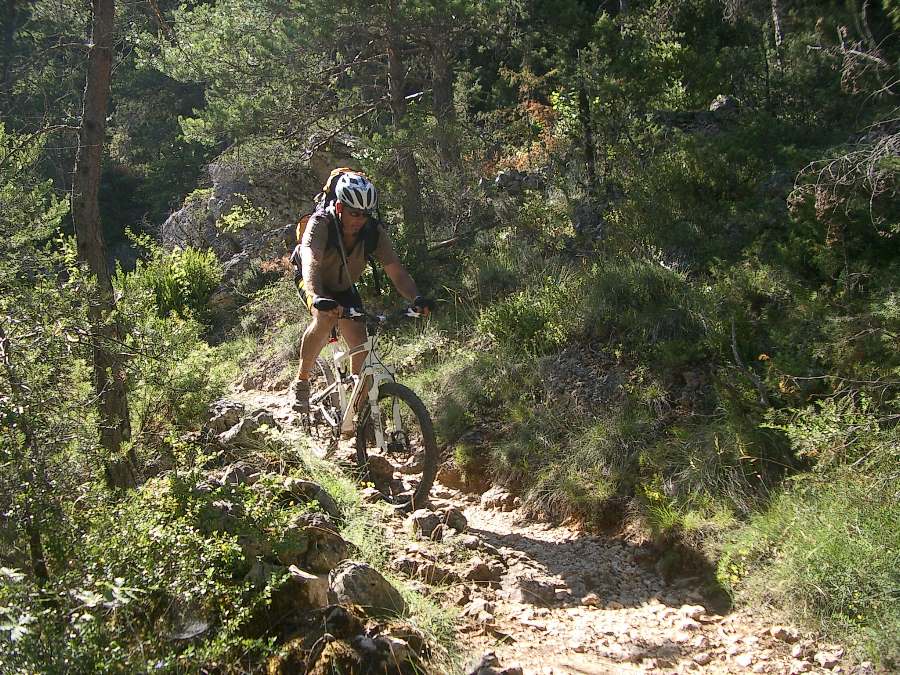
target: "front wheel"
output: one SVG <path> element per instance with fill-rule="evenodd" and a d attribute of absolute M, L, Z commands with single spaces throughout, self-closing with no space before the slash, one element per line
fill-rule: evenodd
<path fill-rule="evenodd" d="M 310 378 L 309 416 L 306 422 L 310 431 L 324 441 L 336 440 L 340 423 L 340 399 L 335 384 L 335 378 L 332 370 L 328 363 L 321 357 L 317 357 Z"/>
<path fill-rule="evenodd" d="M 415 393 L 403 385 L 393 382 L 386 382 L 379 387 L 378 403 L 385 448 L 376 447 L 374 426 L 368 401 L 358 418 L 356 445 L 359 466 L 380 491 L 395 505 L 415 509 L 425 505 L 437 472 L 439 455 L 431 418 L 425 406 Z"/>

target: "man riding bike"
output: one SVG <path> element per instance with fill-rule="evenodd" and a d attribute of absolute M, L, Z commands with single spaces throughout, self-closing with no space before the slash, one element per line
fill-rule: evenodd
<path fill-rule="evenodd" d="M 302 273 L 301 292 L 313 317 L 302 336 L 301 359 L 297 377 L 293 385 L 294 409 L 304 413 L 309 411 L 310 378 L 316 359 L 328 341 L 333 330 L 336 326 L 351 349 L 362 344 L 367 338 L 365 324 L 341 317 L 346 307 L 362 308 L 362 302 L 355 285 L 364 271 L 368 252 L 383 265 L 385 272 L 399 293 L 427 317 L 434 302 L 421 296 L 415 282 L 400 261 L 385 230 L 373 215 L 378 203 L 378 191 L 364 175 L 347 171 L 339 177 L 335 186 L 335 199 L 331 204 L 323 203 L 308 220 L 298 247 Z M 353 355 L 352 366 L 354 373 L 358 373 L 365 358 L 365 352 Z"/>

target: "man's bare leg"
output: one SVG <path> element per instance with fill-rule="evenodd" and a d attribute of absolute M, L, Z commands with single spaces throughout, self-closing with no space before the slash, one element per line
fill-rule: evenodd
<path fill-rule="evenodd" d="M 315 361 L 329 340 L 331 331 L 338 323 L 337 316 L 329 312 L 323 312 L 313 309 L 313 318 L 305 330 L 301 343 L 301 359 L 298 371 L 298 379 L 309 379 L 314 367 Z"/>
<path fill-rule="evenodd" d="M 310 389 L 309 381 L 317 358 L 327 343 L 332 329 L 338 322 L 338 313 L 333 310 L 322 312 L 312 309 L 312 319 L 305 331 L 301 343 L 301 359 L 296 380 L 293 386 L 293 407 L 297 412 L 305 413 L 309 412 L 309 397 Z"/>
<path fill-rule="evenodd" d="M 365 324 L 360 322 L 344 319 L 339 321 L 339 329 L 341 334 L 351 351 L 365 342 L 367 335 Z M 359 374 L 366 356 L 366 352 L 361 352 L 352 356 L 352 370 L 354 374 Z"/>

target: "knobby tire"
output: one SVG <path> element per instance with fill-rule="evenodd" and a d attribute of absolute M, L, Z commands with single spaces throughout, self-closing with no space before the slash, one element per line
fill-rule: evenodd
<path fill-rule="evenodd" d="M 378 399 L 379 403 L 386 399 L 397 399 L 408 407 L 408 412 L 412 414 L 421 436 L 420 440 L 423 452 L 423 467 L 418 485 L 411 496 L 395 497 L 390 500 L 397 506 L 410 510 L 423 507 L 427 503 L 430 491 L 435 479 L 439 464 L 439 452 L 430 415 L 421 399 L 411 390 L 404 385 L 394 382 L 388 382 L 380 385 Z M 356 440 L 357 461 L 361 470 L 366 474 L 368 470 L 369 446 L 374 444 L 366 429 L 370 415 L 370 406 L 368 402 L 359 418 Z M 383 418 L 382 423 L 386 433 L 391 421 Z M 385 457 L 399 470 L 390 453 Z"/>

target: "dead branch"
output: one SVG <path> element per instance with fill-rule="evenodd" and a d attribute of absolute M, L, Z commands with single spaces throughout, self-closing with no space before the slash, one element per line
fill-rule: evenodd
<path fill-rule="evenodd" d="M 732 317 L 731 323 L 732 352 L 737 364 L 745 373 L 754 385 L 758 392 L 759 396 L 759 400 L 762 405 L 769 407 L 770 403 L 764 385 L 760 379 L 752 369 L 745 365 L 739 353 L 736 336 L 735 320 Z"/>

